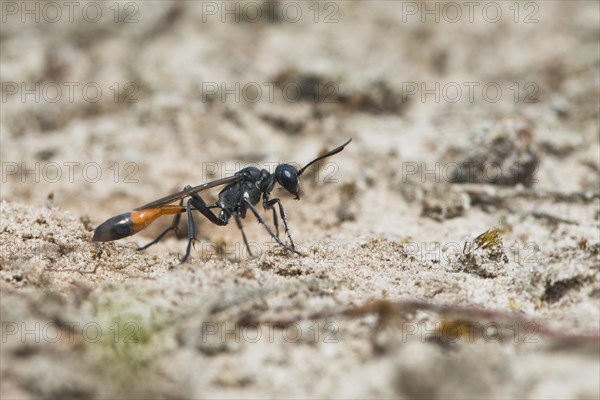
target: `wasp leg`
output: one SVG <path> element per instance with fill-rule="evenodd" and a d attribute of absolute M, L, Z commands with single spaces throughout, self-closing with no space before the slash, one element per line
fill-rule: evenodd
<path fill-rule="evenodd" d="M 182 263 L 186 261 L 190 254 L 192 246 L 196 239 L 196 231 L 192 213 L 191 214 L 192 208 L 198 211 L 213 223 L 220 226 L 228 224 L 229 216 L 228 212 L 224 214 L 225 218 L 216 215 L 210 210 L 219 206 L 215 204 L 209 205 L 197 194 L 192 194 L 188 200 L 186 208 L 188 215 L 188 243 L 186 248 L 186 252 L 181 262 Z"/>
<path fill-rule="evenodd" d="M 276 235 L 279 239 L 280 234 L 279 229 L 279 220 L 278 215 L 275 208 L 271 207 L 264 207 L 267 208 L 272 208 L 273 218 L 273 219 L 275 230 Z"/>
<path fill-rule="evenodd" d="M 273 214 L 276 215 L 276 210 L 274 206 L 276 203 L 278 206 L 280 215 L 283 221 L 285 233 L 290 241 L 291 248 L 295 251 L 295 245 L 288 228 L 287 219 L 285 211 L 281 202 L 279 198 L 269 200 L 264 203 L 264 207 L 268 209 L 270 208 L 273 209 Z M 277 221 L 275 225 L 277 228 Z"/>
<path fill-rule="evenodd" d="M 237 211 L 234 215 L 235 217 L 236 222 L 242 234 L 244 242 L 250 256 L 252 257 L 253 255 L 248 242 L 247 239 L 246 235 L 244 231 L 243 226 L 241 219 L 241 217 Z"/>
<path fill-rule="evenodd" d="M 192 210 L 192 205 L 193 199 L 189 199 L 186 206 L 188 221 L 188 243 L 186 248 L 186 252 L 184 256 L 181 260 L 181 263 L 184 263 L 188 258 L 190 254 L 192 246 L 196 240 L 196 234 L 195 223 L 193 219 Z"/>
<path fill-rule="evenodd" d="M 254 206 L 247 198 L 244 198 L 244 202 L 247 206 L 253 213 L 257 219 L 259 223 L 263 225 L 273 239 L 281 246 L 287 250 L 294 253 L 301 255 L 302 254 L 293 248 L 291 248 L 285 244 L 276 236 L 268 225 L 267 225 Z"/>
<path fill-rule="evenodd" d="M 143 246 L 137 248 L 138 251 L 144 250 L 160 241 L 166 234 L 172 230 L 176 233 L 177 233 L 181 217 L 181 214 L 176 214 L 173 219 L 171 225 L 167 228 L 152 241 L 149 243 Z M 179 202 L 179 206 L 183 206 L 183 199 Z"/>
<path fill-rule="evenodd" d="M 207 205 L 205 201 L 197 194 L 192 194 L 191 197 L 193 207 L 208 219 L 214 224 L 221 226 L 227 225 L 229 220 L 230 215 L 226 215 L 226 218 L 223 218 L 214 214 L 211 210 L 213 208 L 219 208 L 217 204 Z"/>

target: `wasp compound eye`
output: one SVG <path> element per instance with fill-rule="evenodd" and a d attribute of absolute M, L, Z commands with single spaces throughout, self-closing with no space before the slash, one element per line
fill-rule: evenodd
<path fill-rule="evenodd" d="M 281 164 L 277 166 L 275 173 L 275 177 L 278 183 L 285 189 L 292 194 L 298 199 L 299 197 L 300 186 L 299 183 L 297 170 L 291 165 L 287 164 Z"/>

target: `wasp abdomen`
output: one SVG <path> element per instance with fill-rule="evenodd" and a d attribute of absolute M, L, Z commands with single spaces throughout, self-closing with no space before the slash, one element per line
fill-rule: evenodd
<path fill-rule="evenodd" d="M 156 219 L 162 215 L 177 214 L 185 211 L 185 207 L 171 205 L 168 205 L 158 208 L 147 209 L 129 212 L 118 215 L 107 220 L 96 228 L 92 240 L 102 242 L 116 240 L 130 236 L 142 230 L 152 223 Z"/>
<path fill-rule="evenodd" d="M 127 212 L 111 218 L 107 220 L 96 228 L 94 232 L 93 241 L 101 241 L 99 242 L 110 241 L 120 239 L 134 234 L 133 224 L 131 218 L 131 212 Z"/>

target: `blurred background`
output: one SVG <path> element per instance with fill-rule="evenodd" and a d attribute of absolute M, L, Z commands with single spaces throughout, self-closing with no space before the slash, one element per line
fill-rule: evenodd
<path fill-rule="evenodd" d="M 355 141 L 342 158 L 344 177 L 369 175 L 377 186 L 401 191 L 403 162 L 425 163 L 444 180 L 444 169 L 433 165 L 440 160 L 463 161 L 469 157 L 449 151 L 473 145 L 473 134 L 505 118 L 515 118 L 531 130 L 533 144 L 545 151 L 535 175 L 540 187 L 567 190 L 591 190 L 597 185 L 598 93 L 598 4 L 587 2 L 508 3 L 496 2 L 467 5 L 449 2 L 214 2 L 78 2 L 72 6 L 50 2 L 18 3 L 2 2 L 2 198 L 41 205 L 52 191 L 55 205 L 78 213 L 113 214 L 192 184 L 233 172 L 238 165 L 284 161 L 306 162 L 321 150 L 335 146 L 352 137 Z"/>

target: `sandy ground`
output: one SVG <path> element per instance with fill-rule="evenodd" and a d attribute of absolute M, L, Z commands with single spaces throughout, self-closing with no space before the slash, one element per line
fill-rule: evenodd
<path fill-rule="evenodd" d="M 491 2 L 478 4 L 419 2 L 278 2 L 150 2 L 94 2 L 69 5 L 30 2 L 34 14 L 26 14 L 21 2 L 2 2 L 1 58 L 2 92 L 1 139 L 2 179 L 0 232 L 1 398 L 254 398 L 258 397 L 397 398 L 600 398 L 600 282 L 599 6 L 597 2 Z M 244 222 L 255 256 L 248 256 L 235 223 L 219 228 L 197 215 L 198 239 L 189 262 L 178 263 L 186 245 L 186 226 L 145 252 L 135 251 L 170 224 L 167 216 L 132 238 L 106 243 L 91 242 L 92 230 L 106 219 L 183 188 L 229 175 L 250 164 L 273 170 L 277 162 L 303 163 L 353 137 L 347 148 L 303 176 L 301 201 L 277 189 L 287 210 L 291 232 L 303 255 L 292 255 L 274 245 L 262 227 L 249 215 Z"/>

